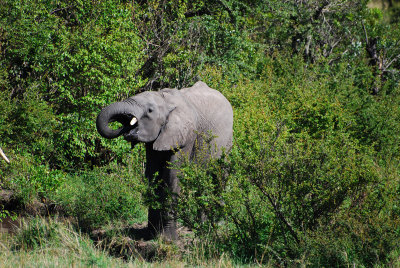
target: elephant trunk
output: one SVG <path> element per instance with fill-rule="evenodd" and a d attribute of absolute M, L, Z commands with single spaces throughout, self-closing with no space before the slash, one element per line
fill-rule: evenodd
<path fill-rule="evenodd" d="M 104 137 L 110 139 L 116 138 L 133 128 L 130 123 L 133 117 L 137 117 L 138 111 L 136 107 L 131 104 L 133 102 L 128 99 L 127 100 L 119 102 L 114 103 L 102 109 L 97 118 L 96 123 L 97 129 L 100 134 Z M 108 124 L 115 121 L 119 122 L 123 125 L 117 129 L 111 129 Z"/>

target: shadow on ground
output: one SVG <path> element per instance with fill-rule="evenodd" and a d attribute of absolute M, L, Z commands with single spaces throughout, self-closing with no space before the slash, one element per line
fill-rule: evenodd
<path fill-rule="evenodd" d="M 127 260 L 136 258 L 150 262 L 155 261 L 159 261 L 171 258 L 176 258 L 187 252 L 194 241 L 193 234 L 190 230 L 184 227 L 178 228 L 178 233 L 179 239 L 174 241 L 165 240 L 159 237 L 154 237 L 151 231 L 148 230 L 146 223 L 141 224 L 135 224 L 131 226 L 106 230 L 97 230 L 92 232 L 91 237 L 99 247 L 107 251 L 112 255 Z"/>

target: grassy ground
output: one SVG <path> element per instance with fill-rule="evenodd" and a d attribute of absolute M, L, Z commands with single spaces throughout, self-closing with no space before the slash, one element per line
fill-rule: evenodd
<path fill-rule="evenodd" d="M 113 248 L 115 253 L 116 243 L 110 243 L 104 247 L 104 242 L 102 246 L 97 245 L 85 234 L 78 232 L 67 222 L 63 222 L 58 219 L 48 219 L 36 217 L 29 220 L 24 220 L 14 234 L 6 233 L 0 233 L 0 261 L 1 267 L 185 267 L 191 265 L 209 267 L 236 267 L 241 265 L 234 264 L 225 254 L 217 259 L 205 260 L 201 253 L 201 247 L 195 248 L 190 255 L 177 251 L 175 245 L 159 241 L 152 241 L 159 251 L 160 255 L 151 261 L 146 260 L 138 254 L 131 254 L 129 259 L 109 255 Z"/>

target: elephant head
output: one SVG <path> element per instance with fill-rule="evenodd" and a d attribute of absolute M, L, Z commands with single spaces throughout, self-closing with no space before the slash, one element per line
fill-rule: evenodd
<path fill-rule="evenodd" d="M 123 101 L 114 103 L 102 109 L 97 118 L 96 124 L 98 132 L 104 137 L 110 139 L 116 138 L 123 135 L 125 140 L 129 141 L 134 145 L 139 142 L 148 143 L 153 143 L 153 149 L 160 151 L 170 150 L 172 148 L 183 147 L 192 134 L 193 136 L 196 114 L 189 106 L 187 102 L 176 89 L 166 89 L 156 92 L 145 92 L 134 96 Z M 111 129 L 108 124 L 115 121 L 122 123 L 121 127 L 117 129 Z"/>

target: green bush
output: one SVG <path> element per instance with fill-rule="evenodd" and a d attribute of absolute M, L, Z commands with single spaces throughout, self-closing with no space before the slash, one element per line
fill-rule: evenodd
<path fill-rule="evenodd" d="M 53 170 L 47 165 L 41 164 L 41 159 L 35 158 L 30 154 L 22 150 L 10 151 L 10 164 L 1 168 L 0 171 L 0 178 L 2 178 L 1 185 L 3 189 L 10 189 L 13 193 L 13 198 L 17 200 L 22 207 L 26 204 L 29 204 L 36 200 L 48 199 L 51 195 L 55 193 L 58 189 L 65 181 L 67 174 L 60 170 Z"/>
<path fill-rule="evenodd" d="M 147 184 L 144 179 L 144 147 L 138 145 L 133 151 L 123 139 L 105 140 L 95 130 L 95 118 L 101 107 L 144 90 L 170 86 L 189 86 L 199 79 L 220 91 L 229 99 L 234 109 L 234 148 L 221 159 L 205 163 L 190 163 L 184 160 L 181 169 L 181 192 L 178 214 L 183 223 L 193 229 L 203 242 L 205 254 L 212 259 L 219 254 L 230 254 L 241 262 L 258 262 L 278 265 L 343 266 L 398 265 L 399 214 L 400 102 L 399 26 L 394 16 L 398 3 L 389 11 L 367 8 L 367 1 L 221 1 L 65 1 L 17 1 L 5 0 L 0 7 L 0 144 L 12 161 L 10 165 L 0 163 L 1 188 L 12 189 L 22 205 L 38 200 L 54 201 L 60 210 L 76 218 L 83 229 L 90 230 L 112 221 L 145 221 L 144 203 Z M 48 231 L 32 226 L 42 237 Z M 30 247 L 41 242 L 29 242 Z"/>
<path fill-rule="evenodd" d="M 397 190 L 394 177 L 386 178 L 394 170 L 395 162 L 380 162 L 379 158 L 396 157 L 398 149 L 389 147 L 389 141 L 399 141 L 398 135 L 390 130 L 399 126 L 395 123 L 398 113 L 380 115 L 382 111 L 396 107 L 397 95 L 383 96 L 378 101 L 353 83 L 357 70 L 350 74 L 346 68 L 339 69 L 334 78 L 328 76 L 330 67 L 318 66 L 307 68 L 301 59 L 276 58 L 265 67 L 266 80 L 257 82 L 244 79 L 233 85 L 216 68 L 211 68 L 202 75 L 223 92 L 234 106 L 234 122 L 235 144 L 228 157 L 212 161 L 206 165 L 185 161 L 181 169 L 181 190 L 179 216 L 184 223 L 194 229 L 203 240 L 216 241 L 210 248 L 210 256 L 216 245 L 220 252 L 230 252 L 234 257 L 246 262 L 252 260 L 285 264 L 300 263 L 315 266 L 329 266 L 355 264 L 363 265 L 393 263 L 399 234 L 397 228 L 392 228 L 398 223 L 397 200 L 381 196 L 393 196 Z M 377 130 L 381 136 L 365 134 L 365 124 L 373 124 L 373 121 L 362 120 L 361 115 L 367 115 L 389 132 Z"/>
<path fill-rule="evenodd" d="M 277 130 L 284 132 L 271 141 L 258 136 L 257 143 L 260 143 L 260 148 L 249 151 L 247 147 L 236 144 L 227 163 L 223 158 L 205 168 L 190 163 L 182 169 L 181 216 L 185 223 L 199 231 L 201 235 L 215 234 L 215 240 L 221 247 L 242 259 L 267 257 L 287 261 L 300 257 L 297 252 L 299 244 L 307 236 L 307 232 L 330 223 L 332 216 L 349 203 L 355 202 L 365 187 L 376 180 L 373 174 L 373 163 L 365 159 L 357 153 L 358 147 L 345 139 L 312 141 L 306 136 L 298 138 L 289 135 L 283 130 Z M 201 213 L 205 213 L 206 221 L 202 221 Z M 347 148 L 344 151 L 338 144 Z"/>
<path fill-rule="evenodd" d="M 51 168 L 76 170 L 77 167 L 83 168 L 87 165 L 100 165 L 107 157 L 104 148 L 113 146 L 99 139 L 93 123 L 100 108 L 113 101 L 122 99 L 134 93 L 143 82 L 135 73 L 139 69 L 142 45 L 130 16 L 131 11 L 123 5 L 113 1 L 104 1 L 97 3 L 84 3 L 80 1 L 62 1 L 56 3 L 38 0 L 33 2 L 13 1 L 5 1 L 0 9 L 2 30 L 2 37 L 6 45 L 1 47 L 2 77 L 0 81 L 5 91 L 2 95 L 8 103 L 6 113 L 2 114 L 2 118 L 8 118 L 5 124 L 0 125 L 0 133 L 7 143 L 15 146 L 29 144 L 26 148 L 36 156 L 42 158 L 42 164 L 49 164 Z"/>
<path fill-rule="evenodd" d="M 14 245 L 15 250 L 33 250 L 39 248 L 44 248 L 50 245 L 56 245 L 60 243 L 60 238 L 58 233 L 60 226 L 56 221 L 51 220 L 47 222 L 46 220 L 42 218 L 36 217 L 29 221 L 24 221 L 20 231 L 18 233 L 15 238 Z"/>
<path fill-rule="evenodd" d="M 127 172 L 114 170 L 110 172 L 105 169 L 94 169 L 96 170 L 78 173 L 67 178 L 64 183 L 52 197 L 56 202 L 66 214 L 77 218 L 80 228 L 87 230 L 93 230 L 114 221 L 127 221 L 142 222 L 146 220 L 147 214 L 143 205 L 142 199 L 142 195 L 144 188 L 142 177 L 133 177 Z"/>

